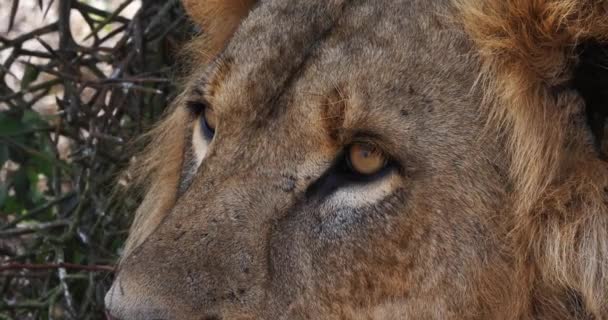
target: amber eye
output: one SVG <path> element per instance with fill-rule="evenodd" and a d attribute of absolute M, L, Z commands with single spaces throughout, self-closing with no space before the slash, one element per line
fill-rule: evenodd
<path fill-rule="evenodd" d="M 348 149 L 348 163 L 352 171 L 362 175 L 372 175 L 377 173 L 386 166 L 387 160 L 384 154 L 374 146 L 362 143 L 355 143 Z"/>

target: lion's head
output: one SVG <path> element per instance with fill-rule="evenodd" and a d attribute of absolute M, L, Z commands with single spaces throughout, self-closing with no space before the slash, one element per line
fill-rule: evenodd
<path fill-rule="evenodd" d="M 327 1 L 245 0 L 184 0 L 191 17 L 202 26 L 203 34 L 190 45 L 191 78 L 167 119 L 152 132 L 153 142 L 137 161 L 149 187 L 134 222 L 116 280 L 105 300 L 110 313 L 120 319 L 599 319 L 608 317 L 608 168 L 603 155 L 604 120 L 608 104 L 608 2 L 601 0 L 331 0 Z"/>

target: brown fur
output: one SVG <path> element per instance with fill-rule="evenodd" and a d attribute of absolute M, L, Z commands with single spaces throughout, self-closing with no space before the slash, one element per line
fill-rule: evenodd
<path fill-rule="evenodd" d="M 343 1 L 311 2 L 268 1 L 246 18 L 256 1 L 183 1 L 192 18 L 203 27 L 204 35 L 194 40 L 188 49 L 193 72 L 186 91 L 176 103 L 171 115 L 152 132 L 153 141 L 139 160 L 138 176 L 150 187 L 137 213 L 121 266 L 122 271 L 107 299 L 108 307 L 129 320 L 150 317 L 196 319 L 608 319 L 608 167 L 594 149 L 590 132 L 584 124 L 584 99 L 569 85 L 579 61 L 578 46 L 585 41 L 608 43 L 608 1 L 580 0 L 451 0 L 431 4 L 426 1 L 380 0 L 351 21 L 335 22 L 340 32 L 331 35 L 328 23 L 339 18 L 349 6 Z M 343 225 L 317 226 L 340 212 L 282 212 L 298 201 L 309 201 L 305 193 L 335 155 L 356 132 L 381 132 L 368 138 L 395 159 L 405 159 L 401 178 L 392 175 L 377 188 L 393 196 L 383 200 L 380 212 L 387 214 L 350 228 L 366 230 L 358 238 L 341 238 L 342 233 L 354 232 L 340 229 Z M 190 171 L 184 169 L 191 162 L 189 139 L 195 120 L 182 108 L 193 92 L 201 91 L 221 119 L 233 123 L 217 130 L 223 142 L 215 141 L 185 194 L 178 194 L 178 185 Z M 386 23 L 407 3 L 409 39 L 404 44 L 390 37 L 403 31 L 382 27 L 375 33 L 359 28 L 366 14 L 377 9 L 387 16 L 367 19 Z M 342 39 L 355 48 L 345 54 L 346 73 L 336 61 L 307 69 L 306 58 L 320 60 L 333 52 L 310 49 L 318 40 L 334 50 Z M 309 234 L 296 226 L 315 218 L 315 226 L 343 231 Z M 391 59 L 410 65 L 407 87 L 392 87 L 392 79 L 404 79 L 400 66 Z M 233 292 L 231 286 L 248 286 L 239 303 L 222 292 Z M 282 13 L 301 12 L 303 20 L 294 15 L 294 21 L 266 21 Z M 264 107 L 279 100 L 287 111 L 270 110 Z M 239 63 L 239 51 L 257 48 Z M 313 28 L 311 39 L 304 29 L 309 22 Z M 199 82 L 201 73 L 211 80 L 207 84 Z M 245 252 L 253 262 L 237 260 Z M 375 188 L 363 197 L 374 200 Z M 373 52 L 391 52 L 379 59 Z M 429 42 L 415 36 L 428 33 Z M 357 51 L 363 33 L 364 50 Z M 459 38 L 463 32 L 470 43 Z M 397 41 L 397 52 L 390 44 Z"/>
<path fill-rule="evenodd" d="M 202 26 L 205 37 L 205 55 L 210 57 L 216 55 L 223 47 L 227 41 L 232 35 L 244 17 L 255 3 L 255 0 L 184 0 L 183 3 L 191 18 Z M 196 59 L 200 59 L 199 55 Z"/>
<path fill-rule="evenodd" d="M 606 163 L 597 159 L 588 135 L 582 134 L 579 123 L 573 123 L 572 119 L 583 112 L 581 98 L 566 87 L 578 62 L 577 46 L 591 40 L 608 44 L 608 1 L 546 0 L 458 1 L 465 29 L 477 45 L 484 67 L 481 77 L 486 89 L 491 126 L 508 132 L 512 157 L 512 174 L 518 184 L 517 200 L 519 204 L 513 234 L 519 247 L 520 258 L 524 264 L 532 264 L 531 268 L 552 285 L 575 288 L 582 293 L 587 307 L 595 315 L 608 316 L 608 209 L 605 189 L 608 185 L 608 173 Z"/>
<path fill-rule="evenodd" d="M 181 108 L 173 111 L 165 120 L 147 134 L 152 139 L 142 154 L 137 157 L 129 170 L 136 177 L 135 184 L 144 189 L 145 197 L 137 211 L 130 232 L 133 236 L 129 237 L 122 256 L 128 256 L 133 249 L 149 236 L 162 220 L 174 203 L 179 182 L 179 173 L 181 169 L 185 137 L 184 133 L 174 128 L 185 122 L 186 112 Z M 183 100 L 179 99 L 175 104 L 179 104 Z"/>
<path fill-rule="evenodd" d="M 131 250 L 142 242 L 158 225 L 175 201 L 176 191 L 179 184 L 179 177 L 182 166 L 183 149 L 186 136 L 175 128 L 186 122 L 188 116 L 183 107 L 186 95 L 182 94 L 169 109 L 168 116 L 143 138 L 150 140 L 146 148 L 137 158 L 129 170 L 135 178 L 135 186 L 144 189 L 145 197 L 136 214 L 130 233 L 136 235 L 129 238 L 122 256 L 128 256 Z M 211 0 L 207 1 L 193 0 L 184 0 L 182 3 L 191 17 L 204 28 L 202 36 L 184 48 L 183 58 L 186 62 L 187 68 L 200 68 L 199 64 L 209 63 L 212 58 L 220 51 L 246 14 L 254 4 L 255 0 Z M 186 79 L 186 83 L 192 83 Z"/>
<path fill-rule="evenodd" d="M 511 140 L 514 161 L 513 170 L 521 182 L 522 193 L 527 195 L 523 205 L 529 207 L 555 176 L 561 161 L 561 155 L 571 113 L 582 112 L 574 97 L 569 96 L 567 92 L 559 92 L 559 88 L 571 80 L 573 68 L 577 64 L 576 46 L 587 40 L 608 41 L 608 9 L 605 1 L 557 0 L 509 0 L 505 1 L 457 0 L 465 30 L 475 42 L 483 61 L 482 79 L 489 91 L 486 98 L 490 101 L 500 100 L 499 105 L 491 104 L 490 115 L 494 125 L 499 127 L 510 126 L 513 131 Z M 538 140 L 528 138 L 541 135 Z M 565 112 L 558 111 L 565 107 Z"/>

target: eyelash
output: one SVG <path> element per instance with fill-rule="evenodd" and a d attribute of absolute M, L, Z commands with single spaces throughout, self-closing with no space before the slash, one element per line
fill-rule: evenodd
<path fill-rule="evenodd" d="M 186 106 L 189 111 L 196 119 L 196 121 L 200 121 L 201 134 L 209 141 L 212 140 L 215 134 L 215 130 L 210 128 L 204 115 L 205 109 L 209 107 L 206 101 L 195 100 L 191 100 L 186 102 Z"/>
<path fill-rule="evenodd" d="M 206 101 L 196 100 L 186 101 L 186 106 L 192 115 L 196 116 L 200 116 L 203 112 L 208 106 L 208 104 Z"/>

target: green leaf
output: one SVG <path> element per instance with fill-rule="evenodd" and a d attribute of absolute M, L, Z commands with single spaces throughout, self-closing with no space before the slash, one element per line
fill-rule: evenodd
<path fill-rule="evenodd" d="M 8 176 L 7 178 L 4 182 L 0 183 L 0 208 L 2 208 L 3 207 L 5 202 L 8 195 L 9 185 Z M 9 158 L 9 150 L 7 145 L 5 144 L 0 144 L 0 170 L 4 165 Z"/>
<path fill-rule="evenodd" d="M 30 185 L 28 177 L 27 172 L 23 166 L 16 171 L 12 175 L 12 182 L 13 180 L 12 186 L 15 191 L 15 195 L 18 200 L 25 204 L 28 200 Z"/>
<path fill-rule="evenodd" d="M 0 208 L 3 208 L 5 203 L 8 196 L 8 185 L 9 184 L 4 183 L 0 184 Z M 1 211 L 3 211 L 4 210 L 0 210 Z"/>
<path fill-rule="evenodd" d="M 14 135 L 19 132 L 24 131 L 25 127 L 19 120 L 11 117 L 5 112 L 0 112 L 0 136 L 9 136 Z"/>
<path fill-rule="evenodd" d="M 25 110 L 19 118 L 16 117 L 6 112 L 0 112 L 0 137 L 16 137 L 29 134 L 39 130 L 44 130 L 49 128 L 50 126 L 40 114 L 31 110 Z"/>
<path fill-rule="evenodd" d="M 29 181 L 30 189 L 28 197 L 34 206 L 38 206 L 45 202 L 44 193 L 38 190 L 38 185 L 41 181 L 41 174 L 47 177 L 47 188 L 48 186 L 48 180 L 52 171 L 52 167 L 50 163 L 41 159 L 36 160 L 38 161 L 30 161 L 26 166 L 26 174 Z M 38 157 L 34 157 L 35 160 Z"/>
<path fill-rule="evenodd" d="M 46 156 L 45 158 L 39 157 L 30 157 L 28 165 L 34 168 L 36 175 L 41 173 L 50 178 L 53 173 L 54 163 L 47 159 L 54 159 L 52 154 L 49 152 L 43 152 Z M 61 160 L 55 160 L 59 162 Z"/>
<path fill-rule="evenodd" d="M 86 256 L 82 254 L 78 251 L 76 251 L 73 256 L 71 260 L 74 263 L 78 264 L 82 264 L 82 263 L 86 262 Z"/>
<path fill-rule="evenodd" d="M 46 122 L 39 113 L 36 112 L 31 110 L 26 110 L 23 114 L 21 121 L 27 129 L 30 129 L 43 128 L 48 126 Z"/>
<path fill-rule="evenodd" d="M 37 80 L 39 75 L 40 75 L 40 70 L 34 66 L 29 64 L 26 64 L 24 74 L 21 80 L 21 88 L 22 90 L 27 88 L 31 85 L 30 84 Z"/>
<path fill-rule="evenodd" d="M 4 144 L 0 144 L 0 169 L 1 169 L 9 158 L 9 150 L 8 145 Z"/>
<path fill-rule="evenodd" d="M 20 214 L 25 211 L 24 204 L 20 201 L 14 196 L 7 196 L 4 200 L 2 211 L 3 213 L 14 214 Z"/>

